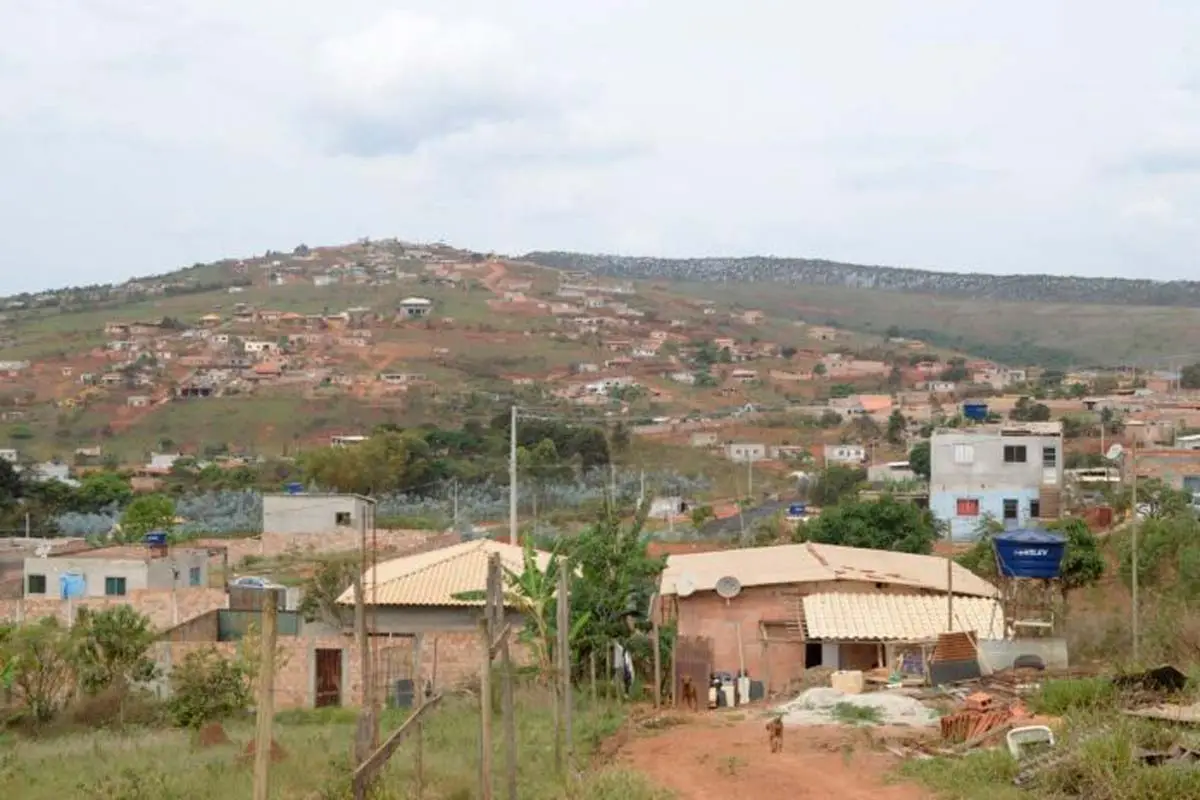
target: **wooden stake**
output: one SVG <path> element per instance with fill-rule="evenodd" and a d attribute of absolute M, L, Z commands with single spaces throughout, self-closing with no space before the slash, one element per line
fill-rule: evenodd
<path fill-rule="evenodd" d="M 593 649 L 589 655 L 590 689 L 592 707 L 596 707 L 597 697 L 597 679 L 596 654 Z"/>
<path fill-rule="evenodd" d="M 672 650 L 670 667 L 671 673 L 671 687 L 670 694 L 672 707 L 678 707 L 678 656 L 681 640 L 678 630 L 678 621 Z"/>
<path fill-rule="evenodd" d="M 654 686 L 654 698 L 655 708 L 661 708 L 661 682 L 662 678 L 661 671 L 660 636 L 660 632 L 657 618 L 654 619 L 652 634 L 654 651 L 653 652 Z"/>
<path fill-rule="evenodd" d="M 491 684 L 491 638 L 488 628 L 488 614 L 487 609 L 479 621 L 480 637 L 482 655 L 480 681 L 481 731 L 480 748 L 480 800 L 493 800 L 492 773 L 492 727 Z"/>
<path fill-rule="evenodd" d="M 277 606 L 274 601 L 262 605 L 262 627 L 258 695 L 256 707 L 256 746 L 254 767 L 253 800 L 269 800 L 269 776 L 273 727 L 275 654 L 277 630 Z"/>
<path fill-rule="evenodd" d="M 424 691 L 421 678 L 421 656 L 423 637 L 422 633 L 417 633 L 413 641 L 412 662 L 412 675 L 414 691 L 415 710 L 419 713 L 424 705 Z M 416 782 L 415 794 L 416 800 L 420 800 L 423 796 L 424 781 L 423 764 L 423 725 L 418 717 L 414 732 L 415 736 L 415 753 L 414 766 Z"/>
<path fill-rule="evenodd" d="M 503 671 L 502 680 L 502 704 L 505 744 L 506 787 L 508 800 L 517 800 L 517 738 L 515 714 L 515 705 L 511 657 L 508 636 L 506 636 L 501 649 Z"/>
<path fill-rule="evenodd" d="M 558 588 L 558 625 L 559 675 L 563 705 L 563 716 L 567 763 L 570 764 L 573 754 L 573 720 L 571 674 L 569 639 L 570 617 L 569 594 L 569 571 L 564 563 L 560 565 Z"/>

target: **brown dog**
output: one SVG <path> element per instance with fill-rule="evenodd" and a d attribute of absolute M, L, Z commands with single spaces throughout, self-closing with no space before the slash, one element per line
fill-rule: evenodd
<path fill-rule="evenodd" d="M 697 693 L 690 677 L 685 675 L 682 679 L 682 698 L 684 705 L 694 712 L 697 710 Z"/>
<path fill-rule="evenodd" d="M 783 725 L 781 717 L 776 717 L 766 724 L 766 728 L 769 734 L 769 744 L 771 753 L 778 753 L 782 751 L 783 747 Z"/>

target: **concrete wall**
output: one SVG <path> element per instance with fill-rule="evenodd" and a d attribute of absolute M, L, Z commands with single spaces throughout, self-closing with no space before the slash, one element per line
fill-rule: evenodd
<path fill-rule="evenodd" d="M 125 578 L 126 595 L 141 591 L 164 591 L 173 589 L 202 588 L 208 585 L 209 558 L 206 551 L 179 549 L 162 558 L 109 558 L 70 556 L 43 558 L 26 558 L 24 564 L 24 594 L 28 597 L 48 597 L 57 599 L 60 595 L 60 576 L 70 573 L 85 576 L 85 597 L 105 597 L 106 577 Z M 46 580 L 46 594 L 29 594 L 29 575 L 43 575 Z M 199 569 L 198 580 L 194 585 L 190 579 L 192 569 Z"/>
<path fill-rule="evenodd" d="M 129 605 L 139 612 L 148 616 L 156 629 L 163 630 L 200 616 L 212 610 L 227 607 L 227 596 L 223 590 L 203 588 L 172 591 L 135 591 L 124 597 L 90 597 L 72 601 L 61 600 L 57 597 L 34 597 L 0 601 L 0 621 L 18 623 L 53 615 L 66 625 L 81 606 L 97 610 L 120 605 Z"/>
<path fill-rule="evenodd" d="M 290 495 L 268 494 L 263 496 L 263 530 L 275 534 L 318 534 L 335 532 L 345 529 L 358 530 L 369 504 L 361 498 L 351 495 L 320 495 L 308 494 Z M 338 524 L 338 514 L 349 514 L 348 520 L 342 525 Z"/>
<path fill-rule="evenodd" d="M 1035 488 L 1008 488 L 988 491 L 974 491 L 968 490 L 931 492 L 929 506 L 935 518 L 948 524 L 952 541 L 972 541 L 978 538 L 978 529 L 985 515 L 990 514 L 997 522 L 1003 522 L 1012 529 L 1027 527 L 1036 519 L 1031 514 L 1031 504 L 1039 500 L 1039 490 Z M 957 516 L 959 498 L 966 499 L 975 499 L 979 501 L 979 516 Z M 1017 501 L 1018 520 L 1006 522 L 1003 517 L 1005 499 Z"/>

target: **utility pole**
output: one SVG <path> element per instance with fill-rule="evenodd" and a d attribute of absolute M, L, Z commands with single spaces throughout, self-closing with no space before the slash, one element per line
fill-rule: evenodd
<path fill-rule="evenodd" d="M 1139 563 L 1137 480 L 1137 438 L 1135 434 L 1132 441 L 1131 459 L 1132 481 L 1131 497 L 1132 515 L 1131 531 L 1132 549 L 1132 556 L 1131 560 L 1132 572 L 1131 588 L 1132 592 L 1131 625 L 1133 659 L 1136 664 L 1139 660 L 1140 650 Z"/>
<path fill-rule="evenodd" d="M 256 704 L 256 729 L 253 783 L 253 800 L 269 800 L 269 775 L 273 733 L 274 700 L 275 654 L 277 635 L 277 619 L 278 607 L 276 594 L 272 591 L 266 593 L 262 608 L 262 625 L 258 696 Z"/>
<path fill-rule="evenodd" d="M 355 629 L 357 645 L 360 651 L 360 669 L 362 692 L 362 715 L 370 714 L 372 690 L 370 675 L 370 660 L 366 616 L 366 603 L 364 582 L 367 576 L 367 550 L 366 539 L 367 523 L 365 507 L 360 512 L 359 526 L 360 530 L 360 576 L 355 583 Z M 358 741 L 362 749 L 356 755 L 356 759 L 360 764 L 370 752 L 368 741 Z M 363 733 L 362 723 L 358 732 Z M 375 576 L 371 575 L 373 584 Z"/>
<path fill-rule="evenodd" d="M 646 494 L 645 483 L 645 470 L 641 468 L 639 479 L 640 490 L 639 491 L 639 508 L 645 501 Z"/>
<path fill-rule="evenodd" d="M 517 472 L 517 433 L 518 407 L 514 404 L 511 408 L 510 437 L 510 488 L 509 509 L 510 515 L 509 524 L 510 544 L 518 545 L 518 506 L 517 483 L 518 479 Z"/>
<path fill-rule="evenodd" d="M 753 499 L 753 458 L 752 454 L 748 453 L 747 458 L 748 484 L 748 497 Z"/>
<path fill-rule="evenodd" d="M 458 481 L 456 477 L 453 483 L 453 530 L 457 533 L 459 529 L 459 514 L 458 491 Z"/>

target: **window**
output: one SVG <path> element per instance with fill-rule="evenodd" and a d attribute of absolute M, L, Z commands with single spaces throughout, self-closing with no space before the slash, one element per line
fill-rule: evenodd
<path fill-rule="evenodd" d="M 954 463 L 962 465 L 966 465 L 973 464 L 974 460 L 974 446 L 967 444 L 956 444 L 954 447 Z"/>
<path fill-rule="evenodd" d="M 1057 448 L 1052 446 L 1043 447 L 1042 453 L 1043 459 L 1043 466 L 1049 468 L 1053 468 L 1057 466 Z"/>
<path fill-rule="evenodd" d="M 1003 499 L 1003 519 L 1007 521 L 1018 519 L 1018 499 Z"/>
<path fill-rule="evenodd" d="M 189 585 L 195 587 L 201 585 L 201 567 L 191 567 L 189 570 Z"/>
<path fill-rule="evenodd" d="M 956 515 L 962 517 L 969 517 L 978 516 L 980 511 L 980 503 L 978 499 L 970 498 L 958 498 L 956 508 Z"/>
<path fill-rule="evenodd" d="M 105 576 L 105 596 L 126 596 L 126 578 L 122 577 L 113 577 Z"/>
<path fill-rule="evenodd" d="M 1030 517 L 1036 519 L 1040 518 L 1040 501 L 1035 499 L 1030 501 Z"/>
<path fill-rule="evenodd" d="M 351 512 L 337 512 L 335 515 L 335 524 L 338 526 L 351 526 Z"/>
<path fill-rule="evenodd" d="M 1027 463 L 1027 447 L 1023 445 L 1005 445 L 1003 454 L 1005 463 Z"/>
<path fill-rule="evenodd" d="M 27 576 L 27 594 L 46 594 L 46 576 L 39 574 L 31 574 Z"/>

